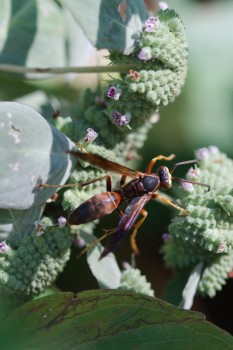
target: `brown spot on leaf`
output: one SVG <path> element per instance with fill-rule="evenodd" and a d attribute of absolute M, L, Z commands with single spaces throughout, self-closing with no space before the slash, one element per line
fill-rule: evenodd
<path fill-rule="evenodd" d="M 125 22 L 127 18 L 127 5 L 128 7 L 126 0 L 124 0 L 119 4 L 118 9 L 118 11 L 123 22 Z"/>

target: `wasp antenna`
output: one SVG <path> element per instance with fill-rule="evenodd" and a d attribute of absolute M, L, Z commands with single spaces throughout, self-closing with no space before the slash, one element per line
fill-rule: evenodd
<path fill-rule="evenodd" d="M 207 192 L 211 191 L 210 190 L 210 186 L 207 184 L 202 183 L 194 181 L 190 181 L 182 178 L 173 177 L 172 175 L 172 180 L 179 182 L 188 183 L 202 186 L 207 187 L 206 193 Z"/>
<path fill-rule="evenodd" d="M 194 159 L 192 160 L 184 161 L 174 164 L 172 168 L 169 170 L 170 174 L 172 174 L 176 168 L 177 166 L 196 163 L 200 160 L 196 159 Z"/>

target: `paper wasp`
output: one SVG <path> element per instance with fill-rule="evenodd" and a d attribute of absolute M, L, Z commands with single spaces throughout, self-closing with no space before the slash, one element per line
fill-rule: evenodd
<path fill-rule="evenodd" d="M 147 217 L 147 211 L 143 208 L 151 198 L 157 198 L 177 209 L 185 215 L 189 214 L 186 210 L 173 203 L 168 199 L 155 192 L 159 189 L 165 191 L 172 187 L 172 180 L 180 182 L 185 182 L 205 186 L 210 189 L 209 185 L 176 177 L 172 175 L 176 167 L 180 165 L 187 164 L 196 163 L 198 159 L 181 162 L 174 164 L 170 170 L 165 166 L 160 166 L 156 173 L 151 173 L 153 167 L 157 160 L 163 160 L 170 161 L 176 156 L 172 154 L 168 157 L 161 155 L 153 158 L 149 163 L 146 169 L 145 173 L 135 170 L 106 159 L 99 155 L 89 153 L 81 146 L 82 152 L 78 151 L 69 151 L 68 153 L 77 158 L 108 171 L 122 175 L 120 182 L 120 186 L 112 191 L 112 183 L 110 175 L 105 175 L 88 181 L 79 185 L 83 187 L 100 180 L 106 179 L 106 191 L 95 195 L 83 203 L 70 214 L 68 221 L 68 225 L 78 225 L 96 220 L 111 213 L 117 209 L 121 217 L 117 227 L 107 231 L 103 237 L 111 234 L 112 235 L 100 257 L 101 259 L 114 250 L 120 243 L 130 229 L 133 228 L 131 236 L 131 247 L 135 254 L 139 254 L 135 238 L 139 228 Z M 129 202 L 124 212 L 118 207 L 124 201 Z M 136 223 L 135 223 L 140 213 L 143 217 Z M 40 187 L 52 187 L 45 184 Z M 126 183 L 127 177 L 132 179 Z M 88 250 L 90 246 L 88 246 L 82 253 Z"/>

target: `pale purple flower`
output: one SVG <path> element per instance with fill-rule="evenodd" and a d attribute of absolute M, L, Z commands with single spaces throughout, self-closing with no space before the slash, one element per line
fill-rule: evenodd
<path fill-rule="evenodd" d="M 198 180 L 198 179 L 200 175 L 200 169 L 198 168 L 194 168 L 192 167 L 188 170 L 187 175 L 188 177 L 193 179 L 194 180 Z"/>
<path fill-rule="evenodd" d="M 138 58 L 141 60 L 146 61 L 151 59 L 152 58 L 152 54 L 151 49 L 150 47 L 146 47 L 142 48 L 140 52 L 138 54 Z"/>
<path fill-rule="evenodd" d="M 98 137 L 98 133 L 93 130 L 94 129 L 88 128 L 87 130 L 87 134 L 84 139 L 84 142 L 92 142 Z"/>
<path fill-rule="evenodd" d="M 218 147 L 213 145 L 212 145 L 208 147 L 209 153 L 214 154 L 218 154 L 220 152 Z"/>
<path fill-rule="evenodd" d="M 209 157 L 209 152 L 208 148 L 198 148 L 200 149 L 196 150 L 195 154 L 197 158 L 202 160 L 210 158 Z"/>
<path fill-rule="evenodd" d="M 130 262 L 124 261 L 122 262 L 122 266 L 124 270 L 128 270 L 132 268 L 132 266 L 128 263 Z"/>
<path fill-rule="evenodd" d="M 186 182 L 181 182 L 181 185 L 183 189 L 187 192 L 193 192 L 194 190 L 193 184 Z"/>
<path fill-rule="evenodd" d="M 160 24 L 160 20 L 158 18 L 151 16 L 146 20 L 145 25 L 145 31 L 148 32 L 156 32 L 159 28 Z"/>
<path fill-rule="evenodd" d="M 34 224 L 36 228 L 37 233 L 36 234 L 37 236 L 41 236 L 45 231 L 47 227 L 47 225 L 41 222 L 37 221 L 35 221 Z"/>
<path fill-rule="evenodd" d="M 167 233 L 163 233 L 162 235 L 162 239 L 165 241 L 167 241 L 171 239 L 171 235 Z"/>
<path fill-rule="evenodd" d="M 1 242 L 0 243 L 0 254 L 3 254 L 9 250 L 10 250 L 10 246 L 5 243 L 7 242 L 3 241 Z"/>
<path fill-rule="evenodd" d="M 108 91 L 107 93 L 107 97 L 109 97 L 115 100 L 119 100 L 120 97 L 122 93 L 122 90 L 121 89 L 117 87 L 111 86 Z"/>
<path fill-rule="evenodd" d="M 117 124 L 121 126 L 128 126 L 128 125 L 130 121 L 131 117 L 130 113 L 125 113 L 127 114 L 123 115 L 119 112 L 118 111 L 114 111 L 112 114 L 112 116 L 114 120 L 115 124 Z"/>
<path fill-rule="evenodd" d="M 158 3 L 159 9 L 164 10 L 165 10 L 169 7 L 167 3 L 163 1 L 161 1 Z"/>
<path fill-rule="evenodd" d="M 73 240 L 73 242 L 74 246 L 78 248 L 82 248 L 86 246 L 86 242 L 85 241 L 82 237 L 78 236 Z"/>
<path fill-rule="evenodd" d="M 219 246 L 217 250 L 217 254 L 220 254 L 226 252 L 226 246 L 224 241 L 222 241 Z"/>
<path fill-rule="evenodd" d="M 153 124 L 157 123 L 160 119 L 160 115 L 157 113 L 153 113 L 150 118 L 149 120 L 151 124 Z"/>
<path fill-rule="evenodd" d="M 62 216 L 61 215 L 58 219 L 58 226 L 62 228 L 63 227 L 66 225 L 66 220 L 67 222 L 66 218 L 65 218 Z"/>

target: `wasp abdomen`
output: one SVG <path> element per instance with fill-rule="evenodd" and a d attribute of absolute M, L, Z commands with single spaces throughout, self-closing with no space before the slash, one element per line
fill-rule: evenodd
<path fill-rule="evenodd" d="M 92 221 L 100 218 L 111 213 L 117 208 L 121 201 L 121 197 L 119 193 L 115 192 L 102 192 L 104 193 L 97 194 L 89 199 L 83 203 L 77 208 L 72 212 L 68 220 L 68 224 L 73 225 L 78 225 Z"/>

